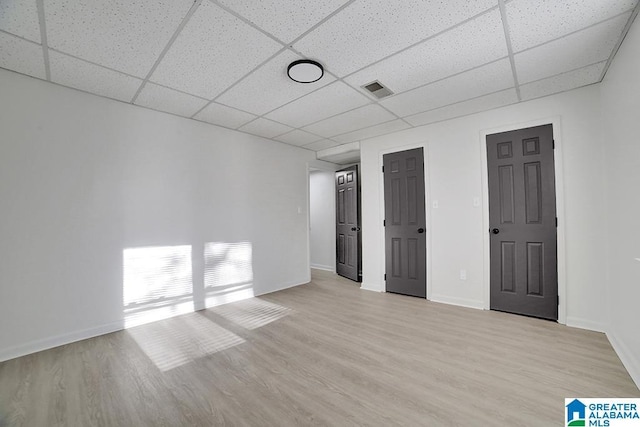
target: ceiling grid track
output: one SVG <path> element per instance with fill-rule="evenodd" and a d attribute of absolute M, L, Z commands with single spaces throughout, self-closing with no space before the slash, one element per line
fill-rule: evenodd
<path fill-rule="evenodd" d="M 404 48 L 386 56 L 382 58 L 372 62 L 358 69 L 343 76 L 343 78 L 347 78 L 366 69 L 370 67 L 386 60 L 392 57 L 400 54 L 421 44 L 429 41 L 481 17 L 486 14 L 496 10 L 497 7 L 492 7 L 459 23 L 445 29 L 439 32 L 429 36 L 414 43 Z M 398 94 L 394 92 L 394 95 Z"/>
<path fill-rule="evenodd" d="M 504 33 L 507 46 L 509 61 L 510 61 L 513 77 L 514 82 L 514 86 L 516 91 L 518 102 L 522 101 L 519 82 L 516 69 L 514 55 L 510 35 L 509 25 L 508 24 L 506 11 L 505 2 L 504 0 L 498 0 L 501 17 L 503 25 Z"/>
<path fill-rule="evenodd" d="M 284 46 L 275 53 L 259 64 L 240 78 L 217 95 L 212 99 L 205 105 L 191 116 L 192 119 L 223 95 L 241 82 L 258 69 L 270 61 L 281 53 L 287 49 Z M 249 122 L 245 123 L 243 126 L 254 121 L 263 116 L 258 116 Z M 257 115 L 252 113 L 248 114 Z M 233 106 L 229 108 L 234 108 Z"/>
<path fill-rule="evenodd" d="M 292 48 L 293 43 L 300 39 L 355 1 L 356 0 L 350 0 L 342 6 L 334 11 L 311 28 L 289 43 L 284 42 L 226 6 L 225 6 L 214 0 L 208 0 L 213 4 L 275 41 L 284 47 L 255 67 L 213 98 L 204 106 L 194 114 L 191 118 L 195 117 L 230 90 L 239 84 L 245 79 L 285 50 L 289 50 L 304 58 L 304 55 Z M 255 116 L 257 117 L 239 127 L 241 127 L 253 122 L 260 118 L 273 121 L 277 123 L 284 124 L 264 117 L 275 110 L 325 87 L 326 86 L 322 86 L 313 91 L 299 97 L 262 114 Z M 330 74 L 326 69 L 325 73 Z M 275 137 L 286 134 L 284 133 Z"/>
<path fill-rule="evenodd" d="M 45 18 L 44 0 L 37 0 L 36 2 L 39 24 L 40 28 L 41 44 L 42 48 L 46 79 L 47 81 L 51 81 L 51 77 L 49 55 L 47 37 Z"/>
<path fill-rule="evenodd" d="M 325 69 L 325 73 L 333 76 L 336 80 L 341 82 L 360 93 L 361 93 L 360 87 L 355 87 L 346 81 L 346 78 L 374 65 L 390 58 L 452 30 L 495 10 L 495 6 L 465 20 L 416 42 L 400 50 L 364 66 L 340 78 L 329 70 Z M 347 4 L 324 19 L 309 30 L 291 42 L 289 48 L 291 51 L 304 58 L 305 56 L 293 47 L 294 43 L 312 31 L 327 20 L 336 13 L 349 5 Z M 377 100 L 371 100 L 371 104 L 376 104 L 412 128 L 415 126 L 408 122 L 402 117 L 387 108 Z M 401 92 L 395 92 L 390 96 L 395 96 L 445 79 L 444 78 Z M 451 77 L 481 67 L 478 66 L 447 77 Z M 498 60 L 496 60 L 480 66 L 488 65 Z M 288 103 L 296 101 L 296 98 Z M 269 114 L 270 112 L 264 113 Z"/>
<path fill-rule="evenodd" d="M 297 37 L 289 43 L 285 43 L 276 37 L 257 26 L 247 19 L 215 0 L 209 0 L 214 4 L 267 36 L 279 43 L 284 47 L 302 58 L 307 56 L 292 47 L 298 41 L 353 3 L 356 0 L 351 0 L 347 2 Z M 223 95 L 241 82 L 250 75 L 282 52 L 285 49 L 282 49 L 235 82 L 214 98 L 206 105 L 190 118 L 194 117 Z M 268 114 L 297 100 L 321 89 L 327 86 L 321 86 L 314 90 L 266 112 L 241 126 L 243 126 L 255 121 L 260 118 L 273 121 L 277 123 L 284 124 L 277 121 L 266 118 Z M 373 104 L 377 104 L 385 110 L 404 122 L 411 127 L 404 119 L 381 105 L 375 100 L 370 100 L 369 104 L 366 104 L 358 108 Z M 360 93 L 360 90 L 355 88 L 333 73 L 329 70 L 325 68 L 324 72 L 345 84 Z M 343 112 L 306 125 L 305 126 L 311 125 L 323 120 L 345 113 Z M 288 131 L 275 137 L 276 138 L 285 134 L 292 131 Z M 294 130 L 305 130 L 295 126 Z M 488 12 L 488 10 L 478 15 L 479 16 Z M 466 21 L 455 26 L 464 24 Z M 418 44 L 425 40 L 421 40 Z M 435 35 L 428 38 L 437 36 Z M 367 67 L 371 65 L 370 63 Z"/>
<path fill-rule="evenodd" d="M 611 53 L 608 58 L 603 70 L 599 78 L 598 82 L 601 82 L 604 78 L 612 62 L 627 34 L 630 28 L 635 20 L 637 16 L 640 11 L 640 1 L 634 8 L 630 17 L 622 32 L 620 37 Z"/>
<path fill-rule="evenodd" d="M 295 39 L 289 43 L 285 43 L 281 40 L 268 32 L 257 26 L 249 20 L 215 0 L 209 0 L 209 1 L 248 25 L 264 34 L 282 45 L 289 50 L 302 58 L 307 58 L 304 54 L 293 47 L 296 42 L 301 39 L 353 3 L 355 0 L 349 1 L 314 25 Z M 325 67 L 325 73 L 333 77 L 359 93 L 361 93 L 361 89 L 355 87 L 344 80 L 347 77 L 405 51 L 454 29 L 482 16 L 495 10 L 498 7 L 492 7 L 461 22 L 412 44 L 401 50 L 371 63 L 340 78 Z M 220 93 L 191 117 L 192 119 L 222 96 L 276 56 L 282 52 L 282 50 L 260 64 Z M 261 118 L 285 125 L 287 124 L 266 118 L 267 115 L 278 109 L 296 101 L 301 98 L 319 90 L 327 86 L 323 86 L 292 100 L 260 115 L 249 122 L 242 125 L 242 127 Z M 374 104 L 379 106 L 386 111 L 409 126 L 413 128 L 414 126 L 402 117 L 385 107 L 376 100 L 370 99 L 369 103 L 348 111 L 347 112 L 369 105 Z M 395 96 L 444 79 L 440 79 L 433 82 L 413 88 L 403 92 L 394 93 Z M 347 113 L 343 112 L 306 125 L 305 127 L 336 116 Z M 480 67 L 475 67 L 447 77 L 452 77 L 466 71 L 470 71 Z M 295 126 L 294 130 L 305 130 Z M 275 137 L 281 136 L 292 131 L 288 131 Z M 490 64 L 497 61 L 492 61 L 484 65 Z M 520 98 L 519 93 L 518 89 L 518 98 Z"/>
<path fill-rule="evenodd" d="M 543 42 L 526 48 L 519 51 L 518 54 L 519 54 L 544 46 L 553 43 L 557 41 L 582 32 L 607 22 L 615 20 L 615 19 L 627 14 L 631 11 L 628 10 L 623 12 L 592 24 L 567 33 L 557 37 L 547 40 Z M 626 26 L 622 34 L 625 34 Z M 628 26 L 630 26 L 631 22 L 628 22 Z"/>
<path fill-rule="evenodd" d="M 255 29 L 264 35 L 270 38 L 281 45 L 286 47 L 287 44 L 272 34 L 257 26 L 250 21 L 246 18 L 240 15 L 231 9 L 215 0 L 209 0 L 212 4 L 230 14 L 241 21 Z"/>
<path fill-rule="evenodd" d="M 450 78 L 458 76 L 468 72 L 473 71 L 486 66 L 490 65 L 508 58 L 509 57 L 501 57 L 486 63 L 481 64 L 471 68 L 463 70 L 459 72 L 452 74 L 446 76 L 421 85 L 416 86 L 410 89 L 404 90 L 406 91 L 397 92 L 390 96 L 384 99 L 390 99 L 395 96 L 401 95 L 436 83 L 441 82 Z M 420 112 L 412 114 L 420 114 Z"/>
<path fill-rule="evenodd" d="M 60 55 L 66 56 L 82 62 L 96 66 L 125 76 L 130 77 L 141 80 L 141 78 L 132 74 L 104 65 L 79 57 L 75 55 L 64 52 L 54 48 L 48 47 L 48 50 L 56 53 Z"/>
<path fill-rule="evenodd" d="M 192 16 L 200 5 L 203 0 L 195 0 L 193 4 L 185 16 L 180 23 L 165 47 L 162 51 L 158 57 L 140 86 L 131 100 L 130 103 L 134 104 L 138 97 L 148 82 L 150 78 L 157 68 L 162 60 Z"/>
<path fill-rule="evenodd" d="M 14 38 L 19 39 L 26 42 L 37 45 L 37 46 L 41 46 L 41 43 L 36 42 L 32 40 L 30 40 L 22 36 L 0 29 L 0 33 L 3 34 L 5 34 Z"/>
<path fill-rule="evenodd" d="M 297 42 L 312 32 L 327 21 L 332 18 L 336 15 L 341 12 L 357 0 L 349 0 L 339 8 L 335 10 L 317 23 L 290 42 L 288 45 L 290 47 Z"/>
<path fill-rule="evenodd" d="M 164 0 L 126 0 L 137 7 L 117 7 L 110 12 L 71 3 L 33 0 L 9 3 L 10 19 L 0 22 L 0 45 L 3 68 L 60 85 L 129 104 L 145 101 L 148 105 L 139 107 L 187 118 L 313 150 L 384 135 L 388 129 L 407 129 L 467 115 L 467 111 L 492 109 L 602 82 L 640 11 L 639 0 L 612 0 L 608 2 L 588 2 L 574 11 L 549 0 L 483 0 L 465 5 L 465 0 L 454 0 L 432 8 L 398 11 L 403 5 L 379 4 L 374 7 L 355 0 L 332 0 L 309 10 L 314 1 L 260 3 L 243 0 L 187 0 L 177 8 L 157 9 Z M 325 66 L 325 79 L 317 84 L 292 87 L 285 75 L 287 64 L 297 58 L 315 60 Z M 385 99 L 374 97 L 360 85 L 365 80 L 376 80 L 399 90 Z M 229 35 L 204 39 L 217 24 L 218 16 L 229 22 Z M 134 71 L 127 64 L 137 42 L 139 55 L 144 55 L 143 67 Z M 173 64 L 173 75 L 165 76 L 177 54 L 191 65 Z M 214 18 L 203 20 L 203 31 L 196 31 L 195 22 L 211 11 Z M 222 52 L 202 50 L 200 42 L 214 47 L 224 41 Z M 253 53 L 251 65 L 239 54 Z M 268 50 L 255 50 L 255 43 L 264 43 Z M 462 56 L 456 45 L 465 46 L 468 56 Z M 114 33 L 103 23 L 115 25 L 119 32 Z M 404 12 L 419 15 L 421 19 L 403 16 Z M 223 65 L 236 60 L 241 68 Z M 58 83 L 51 81 L 54 66 Z M 208 83 L 217 84 L 215 90 L 208 89 Z M 56 47 L 48 46 L 48 34 Z M 190 79 L 199 84 L 181 84 Z M 430 62 L 438 64 L 431 73 Z M 310 116 L 300 109 L 309 108 Z"/>

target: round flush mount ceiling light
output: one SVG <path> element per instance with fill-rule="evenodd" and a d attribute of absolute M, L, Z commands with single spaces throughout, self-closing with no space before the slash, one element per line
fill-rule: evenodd
<path fill-rule="evenodd" d="M 323 66 L 316 61 L 305 59 L 292 62 L 288 67 L 287 72 L 289 78 L 298 83 L 312 83 L 322 78 L 324 73 Z"/>

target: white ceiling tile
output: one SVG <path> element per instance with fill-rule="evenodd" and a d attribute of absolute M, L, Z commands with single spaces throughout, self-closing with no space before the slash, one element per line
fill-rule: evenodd
<path fill-rule="evenodd" d="M 308 149 L 315 151 L 323 150 L 324 149 L 334 147 L 340 145 L 340 143 L 328 139 L 324 139 L 304 146 L 302 147 Z"/>
<path fill-rule="evenodd" d="M 518 102 L 516 91 L 512 88 L 466 101 L 436 109 L 406 117 L 405 120 L 415 126 L 423 125 L 462 116 L 503 106 L 513 104 Z"/>
<path fill-rule="evenodd" d="M 523 100 L 533 99 L 573 89 L 598 82 L 606 64 L 606 60 L 605 61 L 583 68 L 520 86 L 521 96 Z"/>
<path fill-rule="evenodd" d="M 229 107 L 215 103 L 212 103 L 195 116 L 195 119 L 204 121 L 209 123 L 232 128 L 237 128 L 250 121 L 256 118 L 254 115 Z"/>
<path fill-rule="evenodd" d="M 522 84 L 548 77 L 599 62 L 607 59 L 621 36 L 623 29 L 629 18 L 630 14 L 626 14 L 600 24 L 524 52 L 518 54 L 514 56 L 519 83 Z"/>
<path fill-rule="evenodd" d="M 264 114 L 278 107 L 328 84 L 336 80 L 333 76 L 326 74 L 317 82 L 306 84 L 296 83 L 287 77 L 287 66 L 292 62 L 302 58 L 289 50 L 281 53 L 215 100 L 218 102 L 259 115 Z"/>
<path fill-rule="evenodd" d="M 285 134 L 274 139 L 288 144 L 300 146 L 309 144 L 317 141 L 323 138 L 298 129 Z"/>
<path fill-rule="evenodd" d="M 249 133 L 267 138 L 273 138 L 279 135 L 283 134 L 292 130 L 292 128 L 288 126 L 269 120 L 263 118 L 259 118 L 239 128 L 239 130 Z"/>
<path fill-rule="evenodd" d="M 283 47 L 254 28 L 208 1 L 204 1 L 181 32 L 151 77 L 152 81 L 206 98 L 212 99 Z"/>
<path fill-rule="evenodd" d="M 463 0 L 435 1 L 413 0 L 374 0 L 370 1 L 356 1 L 322 24 L 313 31 L 294 44 L 294 48 L 306 56 L 322 60 L 328 70 L 342 76 L 348 74 L 461 22 L 485 10 L 497 6 L 497 0 L 477 0 L 473 1 Z"/>
<path fill-rule="evenodd" d="M 46 0 L 45 7 L 48 46 L 86 60 L 140 77 L 146 77 L 151 68 L 192 5 L 192 0 L 114 0 L 106 1 L 84 0 Z"/>
<path fill-rule="evenodd" d="M 59 84 L 89 92 L 94 94 L 127 102 L 131 100 L 142 83 L 142 80 L 92 64 L 77 59 L 51 50 L 49 52 L 51 80 Z"/>
<path fill-rule="evenodd" d="M 396 93 L 402 92 L 449 76 L 507 56 L 508 52 L 500 12 L 496 9 L 466 23 L 389 58 L 364 69 L 346 78 L 346 82 L 358 87 L 376 80 L 380 82 Z"/>
<path fill-rule="evenodd" d="M 384 123 L 337 136 L 332 137 L 332 139 L 341 143 L 347 143 L 355 141 L 358 141 L 406 129 L 412 127 L 404 121 L 397 119 L 399 120 L 394 120 Z"/>
<path fill-rule="evenodd" d="M 369 99 L 354 89 L 339 81 L 337 81 L 290 103 L 266 115 L 266 117 L 289 125 L 293 127 L 301 127 L 337 114 L 339 114 L 357 107 L 370 103 Z"/>
<path fill-rule="evenodd" d="M 38 12 L 37 11 L 36 0 L 2 0 L 0 3 L 0 29 L 11 33 L 35 42 L 40 43 L 41 41 Z"/>
<path fill-rule="evenodd" d="M 514 86 L 511 67 L 508 59 L 504 59 L 475 69 L 404 93 L 384 99 L 380 102 L 387 108 L 402 117 L 452 104 L 509 88 Z"/>
<path fill-rule="evenodd" d="M 157 110 L 168 112 L 186 117 L 190 117 L 207 104 L 208 101 L 180 92 L 148 82 L 143 89 L 136 100 L 135 104 L 151 108 Z"/>
<path fill-rule="evenodd" d="M 589 26 L 634 8 L 639 0 L 535 0 L 516 0 L 506 3 L 507 20 L 509 25 L 511 42 L 515 52 L 535 46 Z"/>
<path fill-rule="evenodd" d="M 304 130 L 326 137 L 330 137 L 371 126 L 379 123 L 393 120 L 397 117 L 377 104 L 371 104 L 321 121 L 305 127 Z"/>
<path fill-rule="evenodd" d="M 282 0 L 262 0 L 258 2 L 254 0 L 219 0 L 219 3 L 229 8 L 264 30 L 286 43 L 292 41 L 300 35 L 344 4 L 347 0 L 301 0 L 283 2 Z"/>
<path fill-rule="evenodd" d="M 46 78 L 43 55 L 43 51 L 41 46 L 33 43 L 5 33 L 0 33 L 0 67 L 42 79 Z"/>

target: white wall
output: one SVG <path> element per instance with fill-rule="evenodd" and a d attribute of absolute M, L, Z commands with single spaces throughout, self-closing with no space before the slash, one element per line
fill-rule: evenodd
<path fill-rule="evenodd" d="M 312 170 L 309 177 L 310 183 L 310 251 L 311 267 L 323 269 L 335 272 L 336 243 L 335 238 L 335 183 L 334 172 L 319 170 Z"/>
<path fill-rule="evenodd" d="M 480 308 L 485 306 L 486 274 L 485 252 L 488 248 L 484 242 L 486 232 L 483 223 L 484 207 L 472 207 L 475 196 L 483 199 L 481 146 L 483 132 L 494 129 L 525 127 L 536 121 L 555 120 L 560 124 L 554 128 L 559 154 L 564 158 L 563 171 L 565 205 L 557 207 L 565 212 L 563 227 L 566 239 L 566 324 L 604 331 L 607 321 L 603 306 L 607 293 L 606 277 L 602 264 L 605 253 L 602 243 L 604 238 L 604 170 L 600 123 L 599 86 L 590 87 L 375 138 L 361 143 L 363 221 L 363 288 L 384 291 L 384 243 L 381 162 L 382 153 L 424 145 L 426 161 L 428 253 L 428 297 L 434 300 Z M 467 281 L 459 280 L 459 269 L 467 269 Z M 431 208 L 434 200 L 439 202 L 439 209 Z"/>
<path fill-rule="evenodd" d="M 257 295 L 309 281 L 307 217 L 307 161 L 316 159 L 312 152 L 229 130 L 97 97 L 5 71 L 0 69 L 0 285 L 0 360 L 116 329 L 123 325 L 123 249 L 135 247 L 192 245 L 194 287 L 203 286 L 203 245 L 208 242 L 249 242 L 251 246 L 252 292 Z"/>
<path fill-rule="evenodd" d="M 640 227 L 638 223 L 640 216 L 640 143 L 638 139 L 640 132 L 640 22 L 636 19 L 614 60 L 601 86 L 604 126 L 604 146 L 607 177 L 606 220 L 603 225 L 606 229 L 608 251 L 606 261 L 608 275 L 607 279 L 610 307 L 610 323 L 608 333 L 610 340 L 638 386 L 640 387 Z"/>

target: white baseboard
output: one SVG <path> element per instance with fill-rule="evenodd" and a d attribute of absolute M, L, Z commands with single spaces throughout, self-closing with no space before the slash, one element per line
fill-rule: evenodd
<path fill-rule="evenodd" d="M 459 306 L 463 307 L 484 310 L 484 305 L 483 301 L 480 301 L 463 298 L 447 296 L 444 295 L 432 294 L 430 300 L 430 301 L 435 302 L 442 303 Z"/>
<path fill-rule="evenodd" d="M 614 350 L 618 356 L 634 382 L 640 390 L 640 355 L 633 353 L 622 341 L 618 339 L 614 332 L 608 331 L 606 335 Z"/>
<path fill-rule="evenodd" d="M 363 282 L 361 282 L 361 284 L 360 289 L 369 291 L 378 292 L 385 292 L 385 289 L 380 287 L 380 284 L 370 284 Z"/>
<path fill-rule="evenodd" d="M 124 329 L 124 320 L 104 325 L 77 331 L 33 341 L 22 344 L 5 349 L 0 349 L 0 362 L 5 361 L 68 344 L 102 335 L 119 331 Z M 295 281 L 282 284 L 278 289 L 264 293 L 253 295 L 258 296 L 282 290 L 309 283 L 310 279 L 302 282 Z M 205 308 L 205 303 L 197 304 L 194 308 L 196 312 Z"/>
<path fill-rule="evenodd" d="M 311 268 L 316 269 L 328 271 L 333 272 L 335 272 L 335 268 L 332 266 L 323 265 L 319 264 L 311 263 L 310 266 Z"/>
<path fill-rule="evenodd" d="M 585 319 L 568 316 L 566 318 L 566 326 L 589 330 L 597 332 L 606 332 L 606 327 L 601 323 Z"/>
<path fill-rule="evenodd" d="M 87 329 L 29 342 L 0 351 L 0 362 L 8 360 L 60 346 L 83 340 L 118 331 L 124 329 L 124 321 L 119 321 L 108 324 Z"/>
<path fill-rule="evenodd" d="M 280 291 L 298 286 L 304 285 L 310 283 L 311 279 L 310 277 L 307 278 L 303 280 L 305 281 L 298 281 L 298 280 L 282 284 L 278 289 L 276 289 L 266 292 L 254 295 L 257 296 L 266 295 L 272 293 Z"/>

